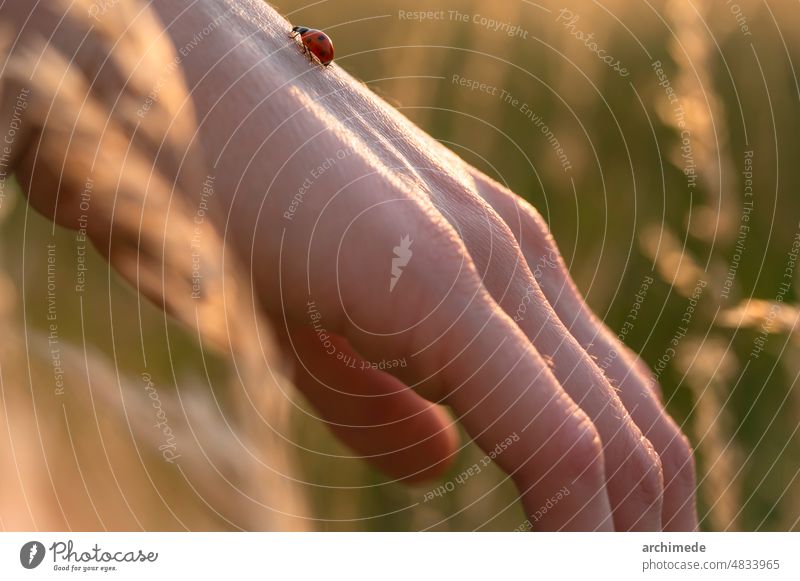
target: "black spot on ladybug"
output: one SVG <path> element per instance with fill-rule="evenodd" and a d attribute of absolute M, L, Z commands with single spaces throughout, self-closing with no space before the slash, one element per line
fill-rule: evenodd
<path fill-rule="evenodd" d="M 322 41 L 326 38 L 322 35 L 319 35 L 317 38 L 317 40 Z"/>

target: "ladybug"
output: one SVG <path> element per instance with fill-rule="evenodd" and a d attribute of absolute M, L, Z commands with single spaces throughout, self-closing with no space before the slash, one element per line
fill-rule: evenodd
<path fill-rule="evenodd" d="M 324 66 L 329 66 L 333 60 L 334 56 L 334 49 L 331 39 L 323 32 L 319 30 L 300 26 L 294 26 L 290 37 L 295 38 L 299 37 L 302 43 L 304 54 L 308 54 L 312 59 L 315 58 Z"/>

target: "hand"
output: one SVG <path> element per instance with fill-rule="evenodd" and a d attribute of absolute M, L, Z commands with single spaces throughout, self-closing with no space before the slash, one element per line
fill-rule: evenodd
<path fill-rule="evenodd" d="M 547 530 L 695 530 L 693 459 L 687 441 L 663 409 L 656 387 L 639 362 L 589 310 L 572 283 L 544 221 L 532 207 L 455 156 L 334 65 L 327 69 L 309 64 L 288 34 L 292 26 L 259 0 L 179 2 L 155 0 L 176 48 L 191 46 L 180 62 L 194 102 L 203 147 L 223 210 L 214 218 L 239 256 L 251 268 L 254 290 L 296 362 L 297 384 L 338 436 L 393 477 L 415 480 L 441 474 L 454 455 L 456 436 L 445 406 L 487 452 L 510 437 L 515 441 L 494 459 L 515 481 L 527 514 L 532 518 L 548 499 L 566 486 L 570 492 L 532 526 Z M 198 30 L 212 31 L 193 44 Z"/>
<path fill-rule="evenodd" d="M 200 114 L 203 143 L 222 181 L 217 188 L 226 198 L 227 236 L 251 266 L 257 294 L 297 360 L 297 384 L 338 436 L 393 477 L 416 479 L 438 474 L 447 466 L 456 445 L 450 420 L 437 404 L 446 405 L 486 451 L 515 433 L 520 439 L 495 458 L 514 480 L 529 516 L 565 485 L 571 492 L 534 525 L 543 529 L 610 530 L 688 530 L 695 529 L 693 460 L 687 441 L 664 410 L 646 369 L 587 308 L 572 282 L 544 221 L 531 206 L 460 160 L 336 66 L 326 69 L 310 65 L 287 35 L 292 26 L 260 1 L 240 3 L 245 16 L 226 16 L 233 23 L 212 34 L 186 58 L 185 69 Z M 209 5 L 178 18 L 169 29 L 178 47 L 224 10 Z M 362 369 L 362 361 L 404 364 L 384 370 Z M 178 15 L 180 8 L 158 5 L 167 23 Z"/>

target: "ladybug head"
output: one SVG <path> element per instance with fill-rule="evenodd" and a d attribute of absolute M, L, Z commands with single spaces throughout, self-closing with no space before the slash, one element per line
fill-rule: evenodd
<path fill-rule="evenodd" d="M 292 31 L 300 34 L 304 34 L 310 30 L 308 27 L 300 26 L 293 26 Z"/>

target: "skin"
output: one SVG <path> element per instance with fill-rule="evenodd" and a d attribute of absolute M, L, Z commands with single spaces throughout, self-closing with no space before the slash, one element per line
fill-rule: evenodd
<path fill-rule="evenodd" d="M 157 0 L 153 3 L 176 47 L 186 46 L 197 32 L 222 14 L 225 22 L 182 58 L 180 69 L 190 90 L 200 130 L 197 137 L 216 180 L 218 211 L 213 217 L 227 243 L 249 268 L 254 291 L 296 367 L 296 384 L 340 439 L 392 477 L 415 481 L 440 475 L 451 464 L 458 445 L 453 422 L 460 422 L 472 438 L 487 452 L 513 434 L 520 438 L 494 459 L 515 481 L 525 513 L 532 516 L 563 486 L 571 492 L 533 524 L 540 530 L 695 530 L 694 465 L 689 443 L 665 410 L 649 372 L 586 305 L 572 281 L 544 220 L 531 205 L 473 168 L 431 138 L 335 64 L 325 69 L 308 61 L 288 34 L 292 25 L 261 1 Z M 404 236 L 411 238 L 411 255 L 391 293 L 388 287 L 395 250 Z M 361 368 L 363 362 L 405 361 L 387 371 Z M 9 8 L 22 23 L 31 8 L 20 1 Z M 329 344 L 319 340 L 314 321 L 332 338 Z M 293 200 L 307 178 L 310 183 L 293 207 Z M 53 194 L 28 189 L 35 206 L 37 196 Z M 611 361 L 602 370 L 597 361 Z"/>

